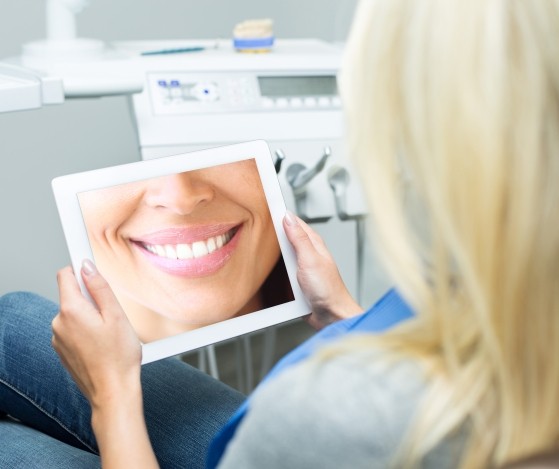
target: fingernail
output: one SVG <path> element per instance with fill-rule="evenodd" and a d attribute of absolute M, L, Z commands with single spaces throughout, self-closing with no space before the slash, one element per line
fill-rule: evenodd
<path fill-rule="evenodd" d="M 91 260 L 87 259 L 85 259 L 82 263 L 82 270 L 85 274 L 89 276 L 93 275 L 97 273 L 97 270 L 95 265 Z"/>
<path fill-rule="evenodd" d="M 288 225 L 292 226 L 296 226 L 297 225 L 297 221 L 295 217 L 292 212 L 288 211 L 286 211 L 285 216 L 285 220 L 287 224 Z"/>

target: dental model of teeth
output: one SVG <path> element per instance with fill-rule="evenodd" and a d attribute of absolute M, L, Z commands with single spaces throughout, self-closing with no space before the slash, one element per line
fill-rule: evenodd
<path fill-rule="evenodd" d="M 236 50 L 240 52 L 261 53 L 270 51 L 274 43 L 273 26 L 273 21 L 268 18 L 264 19 L 253 19 L 244 21 L 235 25 L 233 32 L 233 45 Z"/>
<path fill-rule="evenodd" d="M 231 239 L 233 235 L 231 231 L 208 239 L 207 240 L 197 241 L 191 244 L 186 243 L 176 244 L 175 245 L 171 244 L 143 244 L 143 247 L 148 251 L 160 257 L 163 257 L 171 259 L 190 259 L 203 257 L 226 245 Z"/>

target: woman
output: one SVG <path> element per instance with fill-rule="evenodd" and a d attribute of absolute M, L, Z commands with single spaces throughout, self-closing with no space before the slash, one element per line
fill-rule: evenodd
<path fill-rule="evenodd" d="M 135 182 L 79 194 L 79 200 L 96 264 L 108 281 L 141 340 L 147 342 L 190 330 L 292 300 L 293 296 L 255 160 L 247 160 Z"/>
<path fill-rule="evenodd" d="M 220 437 L 227 442 L 223 456 L 212 446 L 209 460 L 226 467 L 494 467 L 540 451 L 557 449 L 559 438 L 559 367 L 553 363 L 559 352 L 559 231 L 546 223 L 559 203 L 559 59 L 555 51 L 559 38 L 559 1 L 549 0 L 362 0 L 347 45 L 341 88 L 347 113 L 350 149 L 364 179 L 378 242 L 398 290 L 416 313 L 382 334 L 363 333 L 342 338 L 346 330 L 365 332 L 377 315 L 402 305 L 392 292 L 379 306 L 351 319 L 339 321 L 318 333 L 322 344 L 335 336 L 331 344 L 310 351 L 310 357 L 276 374 L 255 393 L 244 418 L 235 416 Z M 116 467 L 130 461 L 139 467 L 156 466 L 141 415 L 138 341 L 122 318 L 103 279 L 89 263 L 84 265 L 84 278 L 101 307 L 100 313 L 83 302 L 70 271 L 60 273 L 62 311 L 53 324 L 55 346 L 93 405 L 93 423 L 105 465 Z M 359 312 L 343 290 L 320 241 L 304 224 L 288 216 L 284 227 L 298 255 L 299 280 L 314 309 L 310 320 L 319 325 Z M 92 360 L 78 334 L 103 329 L 104 320 L 114 325 L 112 334 L 103 334 L 106 352 Z M 121 442 L 113 436 L 128 419 L 133 421 Z M 117 343 L 122 344 L 118 356 L 109 355 Z"/>

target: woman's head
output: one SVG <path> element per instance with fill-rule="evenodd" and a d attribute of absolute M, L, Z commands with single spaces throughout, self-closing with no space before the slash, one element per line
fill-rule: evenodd
<path fill-rule="evenodd" d="M 453 384 L 447 389 L 454 409 L 453 421 L 443 419 L 446 432 L 469 412 L 478 430 L 485 424 L 492 430 L 477 440 L 480 462 L 491 453 L 494 463 L 524 454 L 558 439 L 557 407 L 548 408 L 559 389 L 559 367 L 550 367 L 548 356 L 559 357 L 559 231 L 552 222 L 559 203 L 559 59 L 559 1 L 548 0 L 362 0 L 350 36 L 340 85 L 347 113 L 351 155 L 362 173 L 380 249 L 398 286 L 420 314 L 409 339 L 427 350 L 436 351 Z M 450 408 L 432 403 L 435 415 L 441 416 Z M 429 431 L 441 436 L 440 424 Z"/>
<path fill-rule="evenodd" d="M 154 312 L 160 322 L 165 317 L 168 321 L 161 331 L 180 329 L 186 330 L 210 324 L 262 308 L 260 289 L 274 267 L 281 260 L 278 242 L 254 159 L 125 184 L 80 195 L 80 203 L 96 263 L 111 285 L 124 308 L 141 335 L 148 335 L 146 328 L 158 328 L 153 324 Z"/>

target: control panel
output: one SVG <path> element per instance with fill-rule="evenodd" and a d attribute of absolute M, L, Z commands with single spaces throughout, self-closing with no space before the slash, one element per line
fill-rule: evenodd
<path fill-rule="evenodd" d="M 157 115 L 169 115 L 203 113 L 278 111 L 340 110 L 341 102 L 337 92 L 336 76 L 332 75 L 306 75 L 302 76 L 286 75 L 259 75 L 248 73 L 233 73 L 223 74 L 174 72 L 164 73 L 148 73 L 147 82 L 153 113 Z"/>

